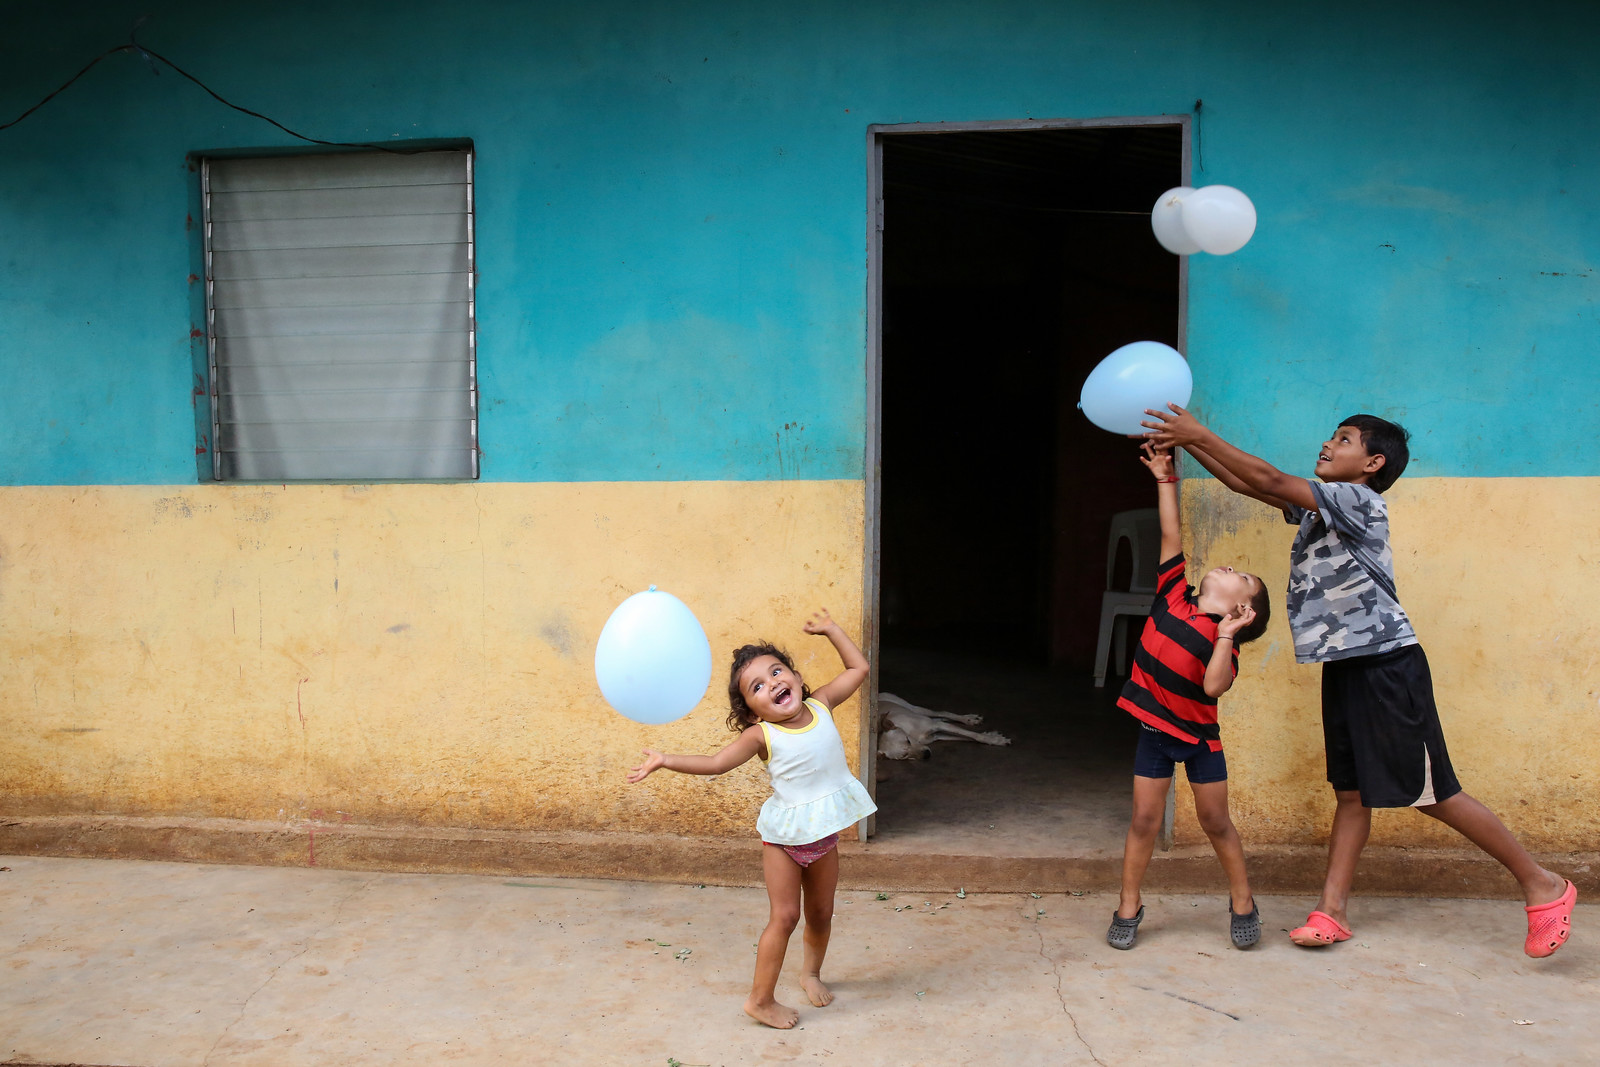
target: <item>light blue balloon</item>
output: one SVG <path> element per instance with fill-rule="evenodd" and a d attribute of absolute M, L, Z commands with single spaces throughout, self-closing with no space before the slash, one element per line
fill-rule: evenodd
<path fill-rule="evenodd" d="M 651 585 L 650 590 L 632 595 L 616 608 L 602 629 L 595 652 L 595 676 L 604 698 L 617 712 L 639 723 L 654 725 L 669 723 L 686 715 L 705 697 L 711 674 L 711 651 L 705 632 L 692 611 L 678 598 Z"/>
<path fill-rule="evenodd" d="M 1193 384 L 1191 370 L 1184 357 L 1169 345 L 1151 341 L 1138 341 L 1118 348 L 1099 363 L 1085 380 L 1078 408 L 1097 426 L 1117 434 L 1143 434 L 1148 430 L 1141 425 L 1147 408 L 1164 410 L 1169 402 L 1185 407 L 1190 400 Z"/>

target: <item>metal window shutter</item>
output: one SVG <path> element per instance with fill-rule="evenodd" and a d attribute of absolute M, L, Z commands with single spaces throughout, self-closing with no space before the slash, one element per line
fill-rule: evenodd
<path fill-rule="evenodd" d="M 207 286 L 216 478 L 223 480 L 471 479 L 477 475 L 471 154 L 464 150 L 412 154 L 360 153 L 208 161 L 205 168 Z"/>

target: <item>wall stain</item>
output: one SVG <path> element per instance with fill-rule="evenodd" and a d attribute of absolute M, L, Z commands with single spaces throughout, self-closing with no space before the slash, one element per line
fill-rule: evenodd
<path fill-rule="evenodd" d="M 155 519 L 192 519 L 197 512 L 212 512 L 215 506 L 208 504 L 196 504 L 184 496 L 170 496 L 157 499 L 152 505 Z"/>
<path fill-rule="evenodd" d="M 1191 559 L 1203 567 L 1211 565 L 1209 556 L 1219 542 L 1237 536 L 1242 527 L 1246 528 L 1273 514 L 1267 506 L 1256 500 L 1233 493 L 1218 485 L 1215 491 L 1189 492 L 1183 502 L 1183 519 L 1192 546 Z"/>
<path fill-rule="evenodd" d="M 558 610 L 539 628 L 539 636 L 565 659 L 572 659 L 574 635 L 570 620 L 565 611 Z"/>

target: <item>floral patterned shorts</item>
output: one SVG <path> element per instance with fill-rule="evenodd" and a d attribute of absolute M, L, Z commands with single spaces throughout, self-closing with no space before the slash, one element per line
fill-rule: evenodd
<path fill-rule="evenodd" d="M 838 845 L 839 833 L 834 833 L 818 841 L 800 845 L 786 845 L 769 842 L 762 842 L 782 849 L 800 866 L 804 868 L 824 856 Z"/>

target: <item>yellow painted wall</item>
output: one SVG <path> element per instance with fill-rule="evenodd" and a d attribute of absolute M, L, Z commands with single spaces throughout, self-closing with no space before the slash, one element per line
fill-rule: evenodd
<path fill-rule="evenodd" d="M 115 812 L 437 826 L 750 834 L 767 784 L 754 761 L 717 781 L 662 773 L 632 788 L 623 779 L 643 745 L 703 753 L 726 743 L 726 669 L 731 648 L 761 636 L 788 646 L 805 678 L 824 681 L 840 668 L 829 643 L 799 631 L 806 611 L 821 604 L 859 636 L 863 561 L 863 485 L 860 481 L 582 483 L 261 487 L 17 487 L 0 489 L 0 783 L 9 813 Z M 714 670 L 707 698 L 691 716 L 665 727 L 639 727 L 609 710 L 595 687 L 592 654 L 598 634 L 614 605 L 652 583 L 676 594 L 695 610 L 712 643 Z M 849 701 L 836 716 L 854 763 L 859 701 Z"/>
<path fill-rule="evenodd" d="M 0 489 L 0 786 L 11 814 L 108 812 L 462 827 L 636 830 L 747 836 L 768 787 L 755 763 L 716 781 L 664 774 L 631 788 L 622 779 L 644 743 L 677 751 L 712 751 L 725 741 L 724 667 L 731 647 L 761 636 L 787 644 L 807 677 L 825 679 L 838 665 L 827 643 L 798 631 L 805 611 L 822 603 L 859 635 L 861 624 L 863 485 L 850 481 L 269 487 L 29 487 Z M 1461 781 L 1536 849 L 1600 848 L 1600 632 L 1587 609 L 1600 598 L 1600 483 L 1584 479 L 1407 479 L 1390 492 L 1399 586 L 1433 665 L 1442 718 Z M 1324 777 L 1317 668 L 1295 665 L 1282 605 L 1292 529 L 1266 508 L 1196 478 L 1183 487 L 1191 558 L 1207 566 L 1230 561 L 1266 576 L 1278 611 L 1266 636 L 1245 651 L 1240 679 L 1222 705 L 1233 809 L 1248 844 L 1321 842 L 1332 805 Z M 707 627 L 716 666 L 706 702 L 680 723 L 654 729 L 629 723 L 603 705 L 592 677 L 592 646 L 614 604 L 652 582 L 683 597 Z M 1453 846 L 1458 839 L 1414 812 L 1379 813 L 1375 843 Z M 854 763 L 859 701 L 849 701 L 838 715 Z M 1201 842 L 1186 794 L 1179 803 L 1178 840 Z"/>
<path fill-rule="evenodd" d="M 1446 739 L 1463 788 L 1493 809 L 1530 848 L 1550 851 L 1600 848 L 1600 632 L 1592 607 L 1600 601 L 1600 479 L 1570 478 L 1514 479 L 1405 478 L 1388 492 L 1398 589 L 1430 661 Z M 1184 512 L 1191 559 L 1205 567 L 1230 563 L 1263 575 L 1273 595 L 1275 614 L 1266 635 L 1242 651 L 1240 677 L 1222 705 L 1223 739 L 1229 760 L 1231 808 L 1247 844 L 1325 842 L 1333 802 L 1325 778 L 1320 719 L 1320 667 L 1296 665 L 1283 602 L 1293 530 L 1278 513 L 1203 479 L 1184 484 Z M 1463 839 L 1415 812 L 1378 812 L 1372 840 L 1378 844 L 1456 847 Z M 1178 803 L 1177 836 L 1181 843 L 1203 843 L 1186 790 Z"/>

